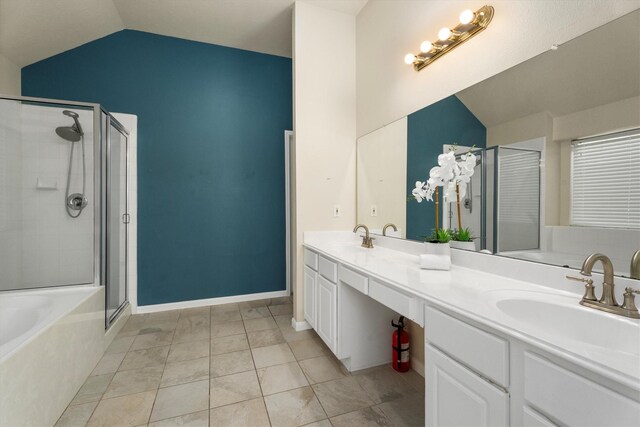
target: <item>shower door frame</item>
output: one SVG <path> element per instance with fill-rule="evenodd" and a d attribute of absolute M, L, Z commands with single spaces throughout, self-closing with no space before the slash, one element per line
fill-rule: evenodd
<path fill-rule="evenodd" d="M 104 231 L 101 244 L 102 261 L 100 271 L 101 281 L 105 288 L 105 329 L 108 329 L 124 310 L 129 303 L 129 214 L 130 168 L 129 140 L 130 136 L 129 131 L 113 116 L 108 111 L 101 109 L 100 125 L 104 127 L 105 137 L 101 148 L 102 152 L 101 158 L 103 161 L 101 177 L 103 191 L 101 195 L 103 209 L 101 211 L 101 226 Z M 109 171 L 109 167 L 111 163 L 111 125 L 126 137 L 125 148 L 125 212 L 120 219 L 125 226 L 125 251 L 124 255 L 125 259 L 125 273 L 124 277 L 125 283 L 125 297 L 123 303 L 119 305 L 112 315 L 107 314 L 109 309 L 108 304 L 109 295 L 108 291 L 109 283 L 107 283 L 108 277 L 107 273 L 109 265 L 108 261 L 109 249 L 107 242 L 109 234 L 108 207 L 109 209 L 107 197 L 110 191 Z M 127 219 L 125 222 L 125 215 Z"/>
<path fill-rule="evenodd" d="M 102 258 L 101 245 L 101 213 L 102 209 L 101 182 L 102 175 L 101 152 L 101 114 L 102 110 L 100 104 L 65 100 L 23 96 L 17 96 L 0 94 L 0 100 L 7 100 L 21 102 L 29 102 L 41 104 L 46 108 L 46 104 L 55 106 L 91 108 L 93 112 L 93 134 L 94 198 L 93 196 L 94 210 L 93 218 L 94 226 L 94 240 L 93 279 L 93 283 L 79 283 L 38 287 L 39 288 L 55 288 L 67 286 L 90 285 L 97 286 L 101 286 L 101 262 Z M 26 289 L 34 289 L 32 288 L 23 288 Z"/>

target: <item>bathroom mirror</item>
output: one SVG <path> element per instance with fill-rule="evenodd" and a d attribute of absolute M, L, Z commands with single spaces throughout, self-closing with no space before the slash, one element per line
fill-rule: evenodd
<path fill-rule="evenodd" d="M 373 234 L 382 234 L 385 225 L 392 223 L 384 230 L 387 236 L 422 241 L 435 226 L 435 203 L 427 201 L 418 204 L 410 195 L 417 181 L 425 181 L 438 156 L 454 147 L 459 157 L 471 149 L 476 157 L 474 174 L 460 202 L 460 219 L 457 203 L 441 203 L 438 214 L 441 226 L 456 229 L 461 225 L 472 230 L 474 250 L 486 250 L 499 255 L 579 269 L 586 255 L 595 252 L 605 253 L 612 259 L 617 275 L 629 276 L 630 257 L 640 246 L 640 10 L 637 10 L 479 83 L 402 118 L 358 139 L 357 182 L 358 223 L 368 224 Z"/>

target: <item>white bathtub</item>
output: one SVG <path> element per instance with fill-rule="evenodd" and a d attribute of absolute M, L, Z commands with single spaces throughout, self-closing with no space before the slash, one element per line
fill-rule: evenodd
<path fill-rule="evenodd" d="M 96 364 L 104 352 L 105 342 L 104 319 L 104 288 L 91 286 L 74 286 L 51 289 L 0 293 L 0 426 L 42 426 L 53 425 Z"/>
<path fill-rule="evenodd" d="M 0 363 L 18 349 L 22 344 L 27 342 L 46 330 L 50 326 L 66 314 L 70 312 L 93 294 L 99 290 L 92 286 L 81 286 L 83 287 L 62 288 L 16 292 L 0 293 Z"/>

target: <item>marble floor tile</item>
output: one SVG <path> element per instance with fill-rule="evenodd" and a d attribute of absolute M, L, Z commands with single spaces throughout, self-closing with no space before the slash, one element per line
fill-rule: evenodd
<path fill-rule="evenodd" d="M 325 419 L 323 420 L 317 421 L 312 423 L 306 424 L 302 427 L 332 427 L 332 426 L 331 422 L 327 419 Z"/>
<path fill-rule="evenodd" d="M 162 332 L 157 332 L 138 335 L 131 346 L 130 350 L 137 350 L 163 346 L 172 344 L 174 332 L 172 331 L 160 331 Z"/>
<path fill-rule="evenodd" d="M 235 311 L 239 311 L 239 307 L 238 303 L 230 303 L 226 304 L 223 304 L 211 306 L 211 310 L 212 314 L 215 312 Z"/>
<path fill-rule="evenodd" d="M 271 317 L 271 314 L 269 308 L 265 306 L 257 307 L 247 308 L 241 309 L 242 320 L 247 320 L 260 318 L 267 317 Z"/>
<path fill-rule="evenodd" d="M 292 300 L 291 296 L 285 296 L 287 297 L 282 297 L 274 298 L 270 299 L 268 305 L 271 306 L 285 304 L 292 304 Z"/>
<path fill-rule="evenodd" d="M 402 398 L 415 393 L 409 385 L 401 378 L 400 374 L 396 372 L 389 366 L 387 366 L 362 374 L 354 375 L 354 378 L 367 393 L 372 400 L 377 404 Z"/>
<path fill-rule="evenodd" d="M 312 387 L 323 408 L 329 417 L 331 417 L 343 414 L 368 407 L 374 404 L 367 394 L 352 377 L 347 377 L 336 380 L 334 380 L 314 385 Z"/>
<path fill-rule="evenodd" d="M 147 427 L 209 427 L 209 412 L 207 409 L 206 411 L 202 411 L 179 416 L 150 423 Z"/>
<path fill-rule="evenodd" d="M 211 355 L 216 355 L 249 349 L 249 345 L 247 339 L 247 334 L 239 334 L 237 335 L 233 335 L 222 337 L 216 337 L 211 339 Z"/>
<path fill-rule="evenodd" d="M 235 322 L 230 322 L 223 324 L 215 324 L 211 325 L 211 338 L 217 337 L 221 337 L 233 335 L 244 334 L 245 332 L 244 323 L 241 321 L 237 321 Z"/>
<path fill-rule="evenodd" d="M 280 427 L 299 426 L 328 418 L 310 386 L 297 389 L 288 391 L 264 397 L 265 402 L 272 425 Z"/>
<path fill-rule="evenodd" d="M 180 310 L 180 319 L 191 317 L 197 317 L 202 316 L 209 317 L 211 311 L 210 306 L 204 306 L 202 307 L 198 307 L 188 308 Z"/>
<path fill-rule="evenodd" d="M 334 427 L 394 427 L 381 410 L 376 407 L 369 407 L 364 409 L 363 409 L 338 416 L 331 418 L 331 425 Z M 420 423 L 414 426 L 423 426 L 424 422 Z"/>
<path fill-rule="evenodd" d="M 283 343 L 265 347 L 254 348 L 251 350 L 256 367 L 257 368 L 261 368 L 295 361 L 294 355 L 287 344 Z"/>
<path fill-rule="evenodd" d="M 302 387 L 309 385 L 304 374 L 300 368 L 297 362 L 289 362 L 291 363 L 282 364 L 259 369 L 257 371 L 258 376 L 263 394 L 268 395 L 277 393 Z"/>
<path fill-rule="evenodd" d="M 92 372 L 90 376 L 102 375 L 116 372 L 121 364 L 127 353 L 114 353 L 112 354 L 105 354 L 98 363 Z"/>
<path fill-rule="evenodd" d="M 117 336 L 111 343 L 107 349 L 105 350 L 105 354 L 118 353 L 126 353 L 129 349 L 137 336 Z"/>
<path fill-rule="evenodd" d="M 88 377 L 84 384 L 81 387 L 74 398 L 71 403 L 73 405 L 97 401 L 101 399 L 104 392 L 107 388 L 114 374 L 112 373 L 101 375 Z"/>
<path fill-rule="evenodd" d="M 170 310 L 152 313 L 147 314 L 145 321 L 146 324 L 153 323 L 159 321 L 173 321 L 171 320 L 177 321 L 180 315 L 181 310 L 177 309 L 178 310 Z"/>
<path fill-rule="evenodd" d="M 253 348 L 262 347 L 278 344 L 284 343 L 285 341 L 284 337 L 279 329 L 267 329 L 269 330 L 247 332 L 247 334 L 250 346 Z"/>
<path fill-rule="evenodd" d="M 269 299 L 262 299 L 264 300 L 248 301 L 238 303 L 238 305 L 240 310 L 244 309 L 249 308 L 263 307 L 269 305 L 270 301 Z"/>
<path fill-rule="evenodd" d="M 327 381 L 341 378 L 345 376 L 337 361 L 332 358 L 325 356 L 302 360 L 299 363 L 310 384 L 313 384 Z"/>
<path fill-rule="evenodd" d="M 213 378 L 251 370 L 255 369 L 251 353 L 248 349 L 241 351 L 212 356 L 210 358 L 210 376 Z"/>
<path fill-rule="evenodd" d="M 270 312 L 273 316 L 282 315 L 287 315 L 291 316 L 292 314 L 292 304 L 289 304 L 285 303 L 287 304 L 275 305 L 271 305 L 268 307 Z"/>
<path fill-rule="evenodd" d="M 172 344 L 168 355 L 167 362 L 168 363 L 197 359 L 204 357 L 209 356 L 210 352 L 210 341 L 208 340 L 194 341 L 183 343 Z"/>
<path fill-rule="evenodd" d="M 87 425 L 88 427 L 139 426 L 147 423 L 153 406 L 156 393 L 155 391 L 149 391 L 141 393 L 101 400 L 95 409 Z"/>
<path fill-rule="evenodd" d="M 324 356 L 328 356 L 330 352 L 326 346 L 318 340 L 312 339 L 308 339 L 306 340 L 301 340 L 290 342 L 289 345 L 295 357 L 298 361 L 316 357 Z"/>
<path fill-rule="evenodd" d="M 127 353 L 118 370 L 120 371 L 137 369 L 155 366 L 164 366 L 170 347 L 169 345 L 162 347 L 157 347 L 146 349 L 131 351 Z"/>
<path fill-rule="evenodd" d="M 233 311 L 212 311 L 211 318 L 211 324 L 217 324 L 226 323 L 234 321 L 239 321 L 243 319 L 239 311 Z"/>
<path fill-rule="evenodd" d="M 273 317 L 277 324 L 279 328 L 290 328 L 295 331 L 292 327 L 291 324 L 292 315 L 275 315 Z"/>
<path fill-rule="evenodd" d="M 177 324 L 177 319 L 175 320 L 159 320 L 152 322 L 145 322 L 142 329 L 140 329 L 138 335 L 142 335 L 154 333 L 165 332 L 172 332 L 176 330 Z"/>
<path fill-rule="evenodd" d="M 244 325 L 247 332 L 258 331 L 270 329 L 277 329 L 278 327 L 273 318 L 269 314 L 269 317 L 267 317 L 252 319 L 244 320 Z"/>
<path fill-rule="evenodd" d="M 426 392 L 425 386 L 425 378 L 416 371 L 412 369 L 407 372 L 400 374 L 405 381 L 410 385 L 417 391 L 423 394 Z"/>
<path fill-rule="evenodd" d="M 234 404 L 211 409 L 210 414 L 210 419 L 213 420 L 211 426 L 238 427 L 270 427 L 269 417 L 268 417 L 264 402 L 262 398 L 258 398 Z"/>
<path fill-rule="evenodd" d="M 160 383 L 163 371 L 163 365 L 127 371 L 120 371 L 115 374 L 111 382 L 105 392 L 103 397 L 104 399 L 148 391 L 157 389 Z"/>
<path fill-rule="evenodd" d="M 209 380 L 209 365 L 210 363 L 209 356 L 207 356 L 202 358 L 184 361 L 169 363 L 165 364 L 164 372 L 160 383 L 160 387 L 164 387 L 202 380 Z"/>
<path fill-rule="evenodd" d="M 155 421 L 201 411 L 208 409 L 209 403 L 209 380 L 205 380 L 159 389 L 157 395 L 151 414 L 150 421 Z"/>
<path fill-rule="evenodd" d="M 425 415 L 425 398 L 424 394 L 414 393 L 401 399 L 383 403 L 375 407 L 380 408 L 382 411 L 395 427 L 412 427 L 418 425 L 424 425 Z"/>
<path fill-rule="evenodd" d="M 99 402 L 97 401 L 92 402 L 69 406 L 65 411 L 57 422 L 54 427 L 72 427 L 85 426 Z"/>
<path fill-rule="evenodd" d="M 175 343 L 193 341 L 197 341 L 207 339 L 210 337 L 210 318 L 208 314 L 206 316 L 201 314 L 184 317 L 182 313 L 176 328 L 173 342 Z"/>
<path fill-rule="evenodd" d="M 213 408 L 231 404 L 255 398 L 262 396 L 260 387 L 255 370 L 224 376 L 211 379 L 210 384 L 210 407 Z"/>

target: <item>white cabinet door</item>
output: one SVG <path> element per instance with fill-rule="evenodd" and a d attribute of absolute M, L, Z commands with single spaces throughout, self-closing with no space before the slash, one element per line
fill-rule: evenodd
<path fill-rule="evenodd" d="M 335 353 L 337 352 L 337 286 L 318 274 L 317 279 L 317 322 L 315 328 L 318 334 L 324 341 L 331 350 Z"/>
<path fill-rule="evenodd" d="M 426 409 L 426 426 L 442 427 L 449 426 L 472 426 L 476 427 L 485 426 L 495 427 L 508 425 L 508 411 L 509 399 L 508 394 L 483 379 L 429 344 L 427 343 L 425 357 Z"/>
<path fill-rule="evenodd" d="M 315 329 L 316 321 L 316 303 L 317 273 L 310 268 L 306 266 L 304 268 L 304 317 L 311 327 Z"/>

